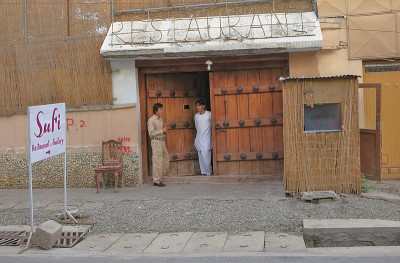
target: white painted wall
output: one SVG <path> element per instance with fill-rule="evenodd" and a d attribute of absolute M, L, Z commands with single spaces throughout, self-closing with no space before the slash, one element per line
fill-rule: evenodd
<path fill-rule="evenodd" d="M 138 85 L 137 70 L 135 66 L 135 59 L 122 59 L 120 58 L 115 60 L 110 60 L 111 67 L 112 71 L 112 87 L 113 91 L 114 105 L 137 103 L 137 93 Z"/>

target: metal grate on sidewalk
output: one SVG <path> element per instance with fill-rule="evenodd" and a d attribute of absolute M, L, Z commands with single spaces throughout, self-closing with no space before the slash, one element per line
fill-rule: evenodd
<path fill-rule="evenodd" d="M 28 242 L 29 232 L 25 231 L 0 231 L 0 246 L 15 246 L 24 245 Z M 87 232 L 77 231 L 62 231 L 62 238 L 58 239 L 54 247 L 59 248 L 71 248 L 79 242 Z"/>
<path fill-rule="evenodd" d="M 63 248 L 70 248 L 77 244 L 83 237 L 87 232 L 80 232 L 68 231 L 64 231 L 66 232 L 62 232 L 62 237 L 58 240 L 54 246 L 54 247 Z"/>
<path fill-rule="evenodd" d="M 26 239 L 29 234 L 29 232 L 23 231 L 0 231 L 0 246 L 18 246 Z"/>

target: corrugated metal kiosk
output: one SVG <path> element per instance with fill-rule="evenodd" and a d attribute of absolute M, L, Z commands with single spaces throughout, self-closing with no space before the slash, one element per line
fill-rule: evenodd
<path fill-rule="evenodd" d="M 361 190 L 360 165 L 360 148 L 358 114 L 358 83 L 357 76 L 347 75 L 343 76 L 308 78 L 288 78 L 282 79 L 283 85 L 283 123 L 284 145 L 284 185 L 286 193 L 294 195 L 306 191 L 313 191 L 332 190 L 337 193 L 360 194 Z"/>

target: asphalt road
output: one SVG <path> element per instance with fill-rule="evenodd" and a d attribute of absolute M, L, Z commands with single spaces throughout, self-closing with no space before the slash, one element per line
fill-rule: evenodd
<path fill-rule="evenodd" d="M 311 256 L 307 257 L 279 256 L 237 256 L 233 257 L 227 256 L 209 256 L 199 257 L 177 256 L 160 257 L 146 256 L 131 257 L 105 256 L 73 256 L 69 257 L 65 256 L 32 256 L 18 255 L 16 256 L 0 256 L 0 263 L 65 263 L 107 263 L 111 262 L 116 263 L 124 263 L 128 262 L 143 263 L 151 263 L 155 262 L 160 263 L 184 263 L 188 262 L 193 263 L 209 263 L 213 262 L 224 263 L 244 263 L 242 262 L 254 263 L 323 263 L 395 263 L 400 262 L 400 257 L 327 257 Z"/>

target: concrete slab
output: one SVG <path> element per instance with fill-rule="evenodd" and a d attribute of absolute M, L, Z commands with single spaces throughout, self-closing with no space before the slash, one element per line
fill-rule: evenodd
<path fill-rule="evenodd" d="M 68 206 L 78 206 L 86 202 L 101 203 L 112 201 L 114 202 L 126 200 L 174 200 L 193 200 L 204 199 L 221 200 L 254 199 L 284 199 L 283 182 L 258 182 L 256 183 L 199 183 L 183 184 L 169 183 L 167 189 L 160 189 L 155 193 L 153 184 L 144 184 L 140 187 L 128 187 L 123 189 L 123 194 L 116 195 L 111 188 L 109 192 L 104 191 L 100 194 L 96 194 L 95 188 L 68 188 Z M 55 204 L 59 204 L 62 209 L 64 197 L 62 188 L 52 188 L 50 189 L 34 189 L 34 202 L 41 200 L 52 201 L 50 208 Z M 10 204 L 29 203 L 28 189 L 0 189 L 0 194 L 2 198 L 0 202 L 6 204 Z M 54 210 L 60 210 L 56 206 Z"/>
<path fill-rule="evenodd" d="M 50 210 L 59 211 L 64 210 L 64 203 L 50 203 L 49 205 L 45 207 L 45 209 Z M 67 210 L 70 210 L 77 209 L 79 205 L 77 204 L 67 204 Z"/>
<path fill-rule="evenodd" d="M 0 255 L 16 255 L 25 247 L 20 246 L 0 246 Z"/>
<path fill-rule="evenodd" d="M 105 252 L 118 254 L 129 253 L 141 253 L 150 245 L 153 240 L 157 237 L 158 233 L 151 233 L 145 234 L 139 233 L 141 234 L 126 234 L 122 237 L 116 242 L 108 249 Z"/>
<path fill-rule="evenodd" d="M 374 192 L 370 193 L 362 193 L 361 196 L 365 198 L 373 199 L 386 200 L 384 201 L 395 202 L 400 202 L 400 196 L 392 194 L 377 192 Z"/>
<path fill-rule="evenodd" d="M 104 205 L 104 203 L 102 202 L 86 202 L 80 205 L 80 209 L 101 209 Z"/>
<path fill-rule="evenodd" d="M 85 232 L 87 233 L 91 227 L 91 225 L 63 225 L 63 232 Z"/>
<path fill-rule="evenodd" d="M 342 257 L 361 257 L 366 258 L 371 257 L 376 258 L 383 257 L 381 258 L 388 257 L 400 257 L 400 250 L 398 246 L 376 246 L 372 247 L 371 246 L 367 247 L 328 247 L 308 248 L 305 255 L 312 256 L 321 256 L 321 255 L 333 257 L 339 255 Z M 384 262 L 384 258 L 381 261 L 377 260 L 377 262 Z"/>
<path fill-rule="evenodd" d="M 343 247 L 366 246 L 398 246 L 400 243 L 400 221 L 395 221 L 372 219 L 327 219 L 323 220 L 303 219 L 303 237 L 307 247 Z"/>
<path fill-rule="evenodd" d="M 249 232 L 240 234 L 236 234 L 228 235 L 228 236 L 223 252 L 260 252 L 264 251 L 264 239 L 265 235 L 264 231 L 259 231 L 255 232 Z"/>
<path fill-rule="evenodd" d="M 30 232 L 31 228 L 30 226 L 26 225 L 8 225 L 4 226 L 0 226 L 0 231 L 23 231 Z"/>
<path fill-rule="evenodd" d="M 61 253 L 69 252 L 70 250 L 70 248 L 58 248 L 54 247 L 49 250 L 45 250 L 41 248 L 38 246 L 34 246 L 23 252 L 24 255 L 44 255 L 42 254 L 51 255 L 58 255 L 61 251 L 65 251 Z M 20 250 L 26 249 L 25 248 L 25 246 L 20 246 Z"/>
<path fill-rule="evenodd" d="M 50 202 L 52 201 L 41 200 L 35 201 L 35 199 L 33 204 L 34 208 L 42 208 L 47 206 L 52 203 Z M 30 208 L 30 203 L 28 202 L 22 202 L 24 203 L 19 203 L 19 204 L 11 208 L 14 209 L 26 209 Z"/>
<path fill-rule="evenodd" d="M 12 208 L 20 204 L 18 203 L 10 202 L 6 202 L 2 201 L 4 202 L 0 202 L 0 210 L 3 210 Z"/>
<path fill-rule="evenodd" d="M 216 232 L 201 232 L 199 233 L 194 233 L 192 237 L 187 244 L 183 251 L 183 253 L 195 253 L 216 252 L 222 252 L 226 241 L 228 236 L 228 233 Z"/>
<path fill-rule="evenodd" d="M 336 199 L 337 197 L 336 193 L 332 191 L 309 191 L 307 192 L 303 192 L 301 198 L 301 200 L 308 201 L 310 201 L 322 199 Z"/>
<path fill-rule="evenodd" d="M 266 232 L 265 235 L 265 251 L 268 252 L 279 252 L 292 251 L 290 252 L 297 251 L 305 251 L 306 247 L 302 236 L 297 236 L 291 235 L 284 233 L 274 233 Z"/>
<path fill-rule="evenodd" d="M 58 223 L 53 220 L 48 220 L 37 227 L 32 237 L 32 243 L 39 246 L 43 249 L 47 250 L 51 249 L 62 236 L 62 225 Z"/>
<path fill-rule="evenodd" d="M 181 253 L 192 236 L 194 232 L 179 232 L 175 233 L 163 233 L 158 235 L 144 251 L 144 253 L 160 254 L 171 253 Z"/>
<path fill-rule="evenodd" d="M 269 182 L 265 184 L 264 196 L 263 200 L 284 200 L 288 198 L 285 195 L 285 193 L 283 183 L 279 182 Z"/>
<path fill-rule="evenodd" d="M 113 234 L 104 234 L 90 235 L 85 239 L 76 245 L 73 248 L 67 249 L 73 253 L 83 253 L 102 252 L 106 251 L 109 248 L 116 242 L 125 234 L 122 233 L 117 233 Z"/>
<path fill-rule="evenodd" d="M 91 227 L 91 225 L 64 225 L 62 228 L 63 231 L 76 232 L 88 232 Z M 26 225 L 9 225 L 5 226 L 0 226 L 0 231 L 23 231 L 30 232 L 31 228 L 30 226 Z M 36 226 L 34 226 L 34 229 L 36 229 Z"/>

